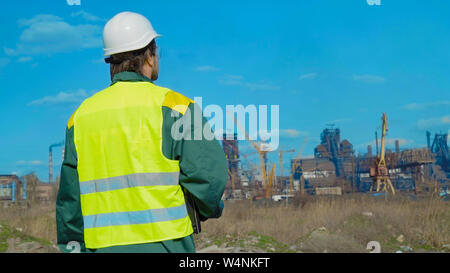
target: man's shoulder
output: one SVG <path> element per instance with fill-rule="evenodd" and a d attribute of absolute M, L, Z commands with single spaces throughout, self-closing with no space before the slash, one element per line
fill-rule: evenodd
<path fill-rule="evenodd" d="M 67 125 L 67 129 L 71 130 L 70 129 L 74 126 L 74 119 L 76 112 L 77 114 L 78 109 L 76 110 L 75 110 L 68 121 Z"/>
<path fill-rule="evenodd" d="M 175 91 L 165 88 L 167 92 L 166 93 L 163 103 L 162 107 L 167 107 L 180 113 L 184 115 L 188 108 L 190 104 L 195 102 L 193 100 Z"/>

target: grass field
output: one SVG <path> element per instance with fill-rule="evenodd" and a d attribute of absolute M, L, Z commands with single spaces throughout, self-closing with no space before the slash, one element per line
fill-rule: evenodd
<path fill-rule="evenodd" d="M 224 248 L 237 248 L 241 252 L 368 252 L 366 248 L 368 241 L 379 241 L 382 252 L 394 252 L 398 250 L 405 252 L 450 252 L 450 202 L 430 196 L 413 201 L 406 197 L 398 196 L 388 199 L 356 194 L 347 196 L 325 197 L 300 197 L 288 204 L 241 201 L 226 201 L 223 216 L 218 219 L 210 219 L 202 224 L 202 233 L 195 236 L 197 250 L 213 245 Z M 39 206 L 35 205 L 28 209 L 12 208 L 0 208 L 0 223 L 19 229 L 22 233 L 56 243 L 55 205 Z"/>
<path fill-rule="evenodd" d="M 215 244 L 244 246 L 252 243 L 245 238 L 257 234 L 266 241 L 272 241 L 264 250 L 278 252 L 367 252 L 366 247 L 369 241 L 379 241 L 382 252 L 391 252 L 399 250 L 414 251 L 444 251 L 449 252 L 450 234 L 450 202 L 431 196 L 414 201 L 404 196 L 400 196 L 387 200 L 366 195 L 355 194 L 350 196 L 322 197 L 313 197 L 309 196 L 297 199 L 288 206 L 284 203 L 252 203 L 245 201 L 226 202 L 223 216 L 219 219 L 210 219 L 202 225 L 203 232 L 196 237 L 198 243 L 206 245 Z"/>

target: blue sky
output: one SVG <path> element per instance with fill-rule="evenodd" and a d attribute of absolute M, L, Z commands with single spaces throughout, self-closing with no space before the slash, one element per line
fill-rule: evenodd
<path fill-rule="evenodd" d="M 364 153 L 368 144 L 373 142 L 375 130 L 380 127 L 382 111 L 387 113 L 389 125 L 388 146 L 392 148 L 394 139 L 400 139 L 401 148 L 422 147 L 426 145 L 425 130 L 447 132 L 450 127 L 450 16 L 450 1 L 381 0 L 381 6 L 369 6 L 365 0 L 227 1 L 103 1 L 81 0 L 81 5 L 68 5 L 67 0 L 19 1 L 2 2 L 0 57 L 0 96 L 1 134 L 0 173 L 16 173 L 20 176 L 34 170 L 43 181 L 48 179 L 48 146 L 63 140 L 66 121 L 84 98 L 104 88 L 110 83 L 108 66 L 102 62 L 102 29 L 107 20 L 120 11 L 136 11 L 148 17 L 157 31 L 165 36 L 157 41 L 163 52 L 160 67 L 160 77 L 156 84 L 167 87 L 191 97 L 203 96 L 203 105 L 275 105 L 280 105 L 281 148 L 286 149 L 294 148 L 298 151 L 305 137 L 309 137 L 303 152 L 304 156 L 312 155 L 322 130 L 331 122 L 341 129 L 341 138 L 349 139 L 357 152 Z M 55 176 L 59 172 L 61 152 L 59 148 L 54 151 Z M 252 153 L 247 143 L 243 143 L 242 151 Z M 285 170 L 289 161 L 295 154 L 287 154 Z M 279 162 L 274 152 L 268 159 Z"/>

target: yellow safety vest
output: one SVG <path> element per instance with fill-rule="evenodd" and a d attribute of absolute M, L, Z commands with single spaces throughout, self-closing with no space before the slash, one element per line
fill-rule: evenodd
<path fill-rule="evenodd" d="M 84 236 L 86 248 L 94 248 L 155 242 L 185 237 L 193 233 L 192 225 L 186 209 L 184 195 L 179 182 L 179 161 L 166 158 L 162 152 L 162 106 L 167 106 L 184 114 L 191 100 L 171 90 L 157 86 L 150 82 L 117 82 L 117 83 L 85 100 L 80 106 L 69 121 L 69 126 L 74 126 L 74 140 L 78 158 L 78 171 L 81 199 L 81 207 L 84 223 Z"/>

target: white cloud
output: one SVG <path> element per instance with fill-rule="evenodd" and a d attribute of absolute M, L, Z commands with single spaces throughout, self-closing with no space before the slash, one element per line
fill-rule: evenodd
<path fill-rule="evenodd" d="M 42 98 L 33 101 L 28 104 L 28 106 L 45 105 L 52 104 L 69 103 L 80 102 L 85 99 L 88 95 L 88 94 L 84 89 L 80 89 L 80 90 L 71 93 L 65 92 L 61 92 L 54 96 L 46 96 Z"/>
<path fill-rule="evenodd" d="M 244 79 L 244 77 L 240 75 L 225 75 L 225 78 L 234 80 L 238 80 L 240 81 Z"/>
<path fill-rule="evenodd" d="M 360 81 L 366 83 L 375 83 L 373 84 L 379 83 L 383 83 L 386 81 L 384 77 L 379 76 L 375 75 L 366 74 L 362 75 L 353 75 L 353 80 L 356 81 Z"/>
<path fill-rule="evenodd" d="M 296 130 L 297 129 L 281 129 L 280 132 L 280 136 L 291 138 L 296 138 L 302 136 L 307 136 L 308 134 L 308 132 Z"/>
<path fill-rule="evenodd" d="M 236 85 L 241 85 L 243 84 L 242 79 L 243 81 L 243 76 L 237 75 L 225 75 L 224 78 L 219 80 L 219 83 L 223 85 L 231 85 L 229 86 Z"/>
<path fill-rule="evenodd" d="M 305 131 L 300 131 L 296 129 L 288 128 L 289 129 L 272 130 L 266 131 L 260 130 L 259 133 L 260 137 L 265 138 L 271 137 L 269 136 L 271 135 L 278 135 L 281 137 L 291 138 L 295 138 L 309 136 L 309 133 Z M 257 135 L 257 132 L 254 133 L 254 138 L 252 139 L 255 139 Z"/>
<path fill-rule="evenodd" d="M 225 75 L 225 77 L 224 78 L 219 80 L 219 83 L 223 85 L 232 86 L 241 86 L 249 89 L 253 91 L 259 90 L 264 91 L 276 91 L 280 90 L 280 87 L 269 83 L 261 82 L 257 83 L 253 82 L 248 82 L 244 81 L 244 77 L 239 75 Z"/>
<path fill-rule="evenodd" d="M 67 4 L 70 6 L 76 5 L 79 6 L 81 5 L 81 0 L 66 0 Z"/>
<path fill-rule="evenodd" d="M 299 78 L 299 80 L 311 79 L 315 79 L 317 75 L 317 73 L 309 73 L 305 74 L 302 74 Z"/>
<path fill-rule="evenodd" d="M 17 61 L 17 62 L 22 63 L 28 62 L 32 61 L 33 58 L 28 56 L 29 57 L 20 57 Z"/>
<path fill-rule="evenodd" d="M 416 127 L 421 130 L 429 129 L 433 128 L 442 127 L 446 127 L 450 126 L 450 115 L 447 116 L 446 116 L 435 118 L 423 119 L 419 119 L 416 124 Z"/>
<path fill-rule="evenodd" d="M 436 102 L 418 103 L 411 103 L 404 106 L 401 108 L 408 110 L 420 110 L 432 108 L 442 106 L 450 106 L 450 101 L 438 101 Z"/>
<path fill-rule="evenodd" d="M 87 21 L 98 22 L 102 22 L 106 21 L 106 20 L 97 16 L 82 10 L 82 11 L 75 12 L 70 15 L 73 17 L 80 17 L 85 20 Z"/>
<path fill-rule="evenodd" d="M 220 70 L 216 67 L 208 65 L 203 65 L 205 66 L 200 66 L 196 67 L 196 70 L 199 71 L 208 72 L 212 71 L 216 71 Z"/>
<path fill-rule="evenodd" d="M 66 22 L 58 16 L 46 14 L 39 14 L 30 19 L 20 19 L 18 22 L 19 27 L 25 28 L 19 37 L 19 41 L 15 48 L 4 48 L 4 52 L 9 56 L 28 55 L 49 54 L 63 52 L 67 52 L 89 48 L 102 47 L 102 42 L 101 35 L 102 27 L 98 25 L 88 24 L 73 25 Z"/>
<path fill-rule="evenodd" d="M 352 121 L 352 118 L 342 118 L 338 119 L 325 122 L 327 123 L 325 124 L 331 124 L 344 123 Z"/>
<path fill-rule="evenodd" d="M 252 83 L 248 82 L 243 85 L 253 91 L 257 90 L 266 91 L 276 91 L 280 90 L 280 87 L 278 86 L 266 83 Z"/>
<path fill-rule="evenodd" d="M 39 160 L 33 160 L 29 161 L 21 160 L 16 162 L 16 165 L 21 166 L 37 166 L 44 165 L 45 163 Z"/>

